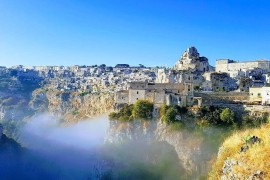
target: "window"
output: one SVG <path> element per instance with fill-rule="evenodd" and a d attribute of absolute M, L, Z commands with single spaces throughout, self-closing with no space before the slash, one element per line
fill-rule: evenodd
<path fill-rule="evenodd" d="M 137 93 L 138 94 L 139 94 L 138 90 Z"/>
<path fill-rule="evenodd" d="M 261 93 L 258 93 L 258 97 L 262 96 L 261 95 Z"/>

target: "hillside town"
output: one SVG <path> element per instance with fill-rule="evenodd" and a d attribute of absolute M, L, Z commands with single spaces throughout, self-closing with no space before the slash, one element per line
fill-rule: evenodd
<path fill-rule="evenodd" d="M 77 65 L 73 66 L 25 66 L 21 65 L 15 66 L 9 68 L 1 66 L 0 71 L 1 81 L 0 88 L 7 88 L 11 91 L 21 88 L 21 82 L 26 81 L 38 83 L 44 89 L 62 92 L 94 93 L 105 92 L 110 92 L 115 93 L 116 104 L 129 103 L 134 103 L 135 100 L 143 99 L 151 101 L 157 105 L 164 104 L 175 104 L 183 106 L 192 106 L 194 103 L 194 98 L 198 99 L 202 98 L 194 95 L 194 92 L 203 92 L 207 93 L 212 92 L 243 92 L 249 95 L 249 103 L 265 105 L 270 105 L 270 61 L 264 60 L 257 60 L 240 62 L 228 59 L 217 59 L 214 67 L 210 65 L 207 58 L 199 54 L 198 50 L 194 47 L 189 47 L 182 55 L 173 67 L 146 67 L 140 63 L 138 66 L 131 66 L 128 64 L 118 64 L 114 67 L 103 65 L 81 66 Z"/>

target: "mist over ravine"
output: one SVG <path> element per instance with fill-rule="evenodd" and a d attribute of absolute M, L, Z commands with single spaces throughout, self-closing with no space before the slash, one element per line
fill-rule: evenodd
<path fill-rule="evenodd" d="M 77 123 L 66 125 L 60 120 L 48 113 L 44 113 L 32 117 L 19 131 L 19 141 L 23 148 L 2 151 L 0 156 L 3 167 L 9 167 L 0 169 L 3 179 L 61 179 L 164 179 L 180 179 L 199 178 L 204 176 L 208 169 L 206 168 L 202 169 L 205 163 L 211 159 L 209 153 L 213 153 L 216 148 L 203 143 L 203 137 L 185 130 L 181 132 L 170 132 L 160 125 L 157 120 L 145 122 L 146 121 L 121 122 L 108 120 L 107 114 L 96 118 L 84 120 Z M 13 174 L 15 168 L 18 173 Z"/>

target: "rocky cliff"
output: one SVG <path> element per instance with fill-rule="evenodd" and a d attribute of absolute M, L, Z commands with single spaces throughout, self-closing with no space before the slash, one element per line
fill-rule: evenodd
<path fill-rule="evenodd" d="M 131 122 L 111 121 L 110 123 L 110 127 L 107 134 L 106 142 L 113 143 L 123 143 L 128 140 L 128 141 L 132 140 L 149 143 L 154 141 L 166 143 L 168 147 L 173 147 L 173 148 L 178 156 L 180 166 L 184 169 L 185 177 L 192 178 L 196 178 L 206 176 L 212 164 L 212 159 L 217 153 L 217 149 L 215 145 L 211 146 L 211 141 L 208 140 L 218 133 L 219 130 L 207 129 L 208 137 L 204 136 L 204 132 L 193 131 L 193 132 L 185 129 L 181 130 L 173 130 L 168 126 L 164 124 L 157 120 L 155 121 L 129 121 Z"/>
<path fill-rule="evenodd" d="M 91 118 L 91 117 L 110 112 L 113 108 L 115 103 L 114 100 L 114 93 L 97 93 L 89 94 L 71 93 L 52 91 L 46 91 L 38 89 L 38 90 L 34 91 L 32 97 L 32 101 L 31 99 L 30 106 L 37 112 L 41 112 L 43 111 L 51 113 L 60 118 L 67 123 L 74 122 L 84 119 Z"/>
<path fill-rule="evenodd" d="M 179 160 L 183 167 L 187 170 L 189 174 L 193 174 L 197 171 L 201 171 L 201 167 L 195 162 L 199 161 L 202 155 L 202 151 L 201 146 L 203 141 L 203 137 L 194 137 L 191 133 L 184 129 L 180 131 L 172 131 L 169 127 L 164 124 L 160 122 L 158 122 L 157 128 L 155 132 L 156 134 L 156 139 L 160 141 L 165 141 L 169 144 L 174 147 L 176 152 L 177 152 Z"/>
<path fill-rule="evenodd" d="M 109 124 L 110 123 L 105 140 L 105 142 L 109 143 L 120 144 L 130 140 L 137 141 L 145 141 L 145 142 L 153 140 L 154 136 L 154 133 L 156 129 L 157 124 L 156 121 L 150 121 L 138 120 L 127 122 L 115 120 L 110 120 Z"/>
<path fill-rule="evenodd" d="M 71 123 L 76 122 L 80 120 L 90 118 L 102 114 L 110 112 L 114 106 L 114 93 L 97 93 L 93 94 L 67 93 L 56 91 L 40 89 L 38 89 L 26 91 L 4 91 L 0 92 L 0 122 L 3 126 L 4 132 L 7 136 L 16 139 L 18 130 L 20 126 L 34 115 L 40 113 L 50 113 L 59 118 L 62 119 L 63 123 Z"/>
<path fill-rule="evenodd" d="M 240 132 L 236 132 L 224 141 L 224 142 L 220 148 L 217 158 L 212 170 L 209 174 L 209 179 L 220 179 L 224 180 L 237 179 L 269 179 L 270 177 L 269 173 L 270 161 L 269 162 L 270 154 L 270 145 L 269 141 L 270 133 L 270 125 L 268 124 L 259 128 L 253 129 L 248 129 Z"/>

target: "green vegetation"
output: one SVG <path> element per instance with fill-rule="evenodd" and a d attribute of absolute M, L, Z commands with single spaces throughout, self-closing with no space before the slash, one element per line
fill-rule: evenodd
<path fill-rule="evenodd" d="M 133 118 L 132 114 L 133 106 L 134 105 L 130 105 L 126 104 L 118 111 L 120 112 L 113 112 L 109 114 L 109 119 L 120 120 L 125 121 L 132 120 Z"/>
<path fill-rule="evenodd" d="M 233 124 L 235 120 L 235 116 L 233 111 L 228 108 L 224 108 L 226 109 L 223 109 L 220 115 L 221 122 L 222 121 L 225 123 L 229 124 Z"/>
<path fill-rule="evenodd" d="M 178 114 L 178 112 L 176 108 L 174 107 L 169 107 L 165 114 L 162 118 L 162 121 L 166 123 L 167 124 L 168 124 L 172 123 L 176 121 L 176 117 Z"/>
<path fill-rule="evenodd" d="M 170 125 L 170 129 L 174 131 L 183 129 L 184 126 L 185 128 L 185 123 L 181 120 L 183 115 L 185 115 L 187 112 L 187 108 L 176 105 L 171 106 L 163 105 L 160 110 L 160 115 L 162 122 L 168 124 L 166 125 Z"/>
<path fill-rule="evenodd" d="M 73 112 L 72 110 L 72 115 L 76 115 L 80 113 L 76 110 L 74 110 Z"/>
<path fill-rule="evenodd" d="M 228 126 L 235 125 L 236 123 L 235 115 L 233 111 L 228 108 L 222 108 L 211 106 L 207 107 L 202 107 L 198 112 L 199 120 L 198 118 L 197 125 L 201 126 L 216 125 L 223 125 Z"/>
<path fill-rule="evenodd" d="M 200 126 L 201 127 L 206 127 L 212 125 L 229 127 L 238 128 L 249 128 L 260 127 L 260 126 L 269 122 L 269 114 L 265 113 L 261 116 L 254 116 L 244 115 L 240 117 L 237 119 L 234 112 L 229 108 L 222 108 L 211 106 L 207 107 L 202 107 L 198 112 L 198 118 L 196 124 Z"/>
<path fill-rule="evenodd" d="M 88 94 L 92 94 L 91 93 L 90 91 L 86 92 L 83 92 L 78 95 L 80 96 L 84 96 Z"/>
<path fill-rule="evenodd" d="M 268 113 L 264 113 L 261 117 L 257 116 L 248 116 L 246 115 L 242 117 L 241 126 L 245 128 L 248 128 L 259 127 L 264 124 L 268 123 L 270 120 L 269 115 Z"/>
<path fill-rule="evenodd" d="M 148 102 L 150 101 L 142 100 L 138 100 L 134 105 L 132 112 L 133 117 L 139 119 L 151 119 L 152 117 L 153 107 L 153 103 Z"/>
<path fill-rule="evenodd" d="M 178 121 L 170 124 L 170 128 L 172 131 L 176 131 L 181 130 L 185 127 L 185 123 L 182 121 Z"/>
<path fill-rule="evenodd" d="M 178 105 L 169 106 L 165 105 L 163 105 L 160 110 L 160 115 L 162 122 L 166 123 L 167 124 L 173 123 L 175 122 L 179 122 L 180 118 L 181 120 L 182 115 L 186 114 L 187 112 L 187 108 L 178 106 Z"/>
<path fill-rule="evenodd" d="M 109 114 L 109 119 L 112 119 L 126 121 L 136 119 L 152 119 L 153 105 L 153 104 L 147 101 L 143 100 L 138 100 L 134 105 L 130 105 L 126 104 L 117 112 L 113 112 Z"/>

